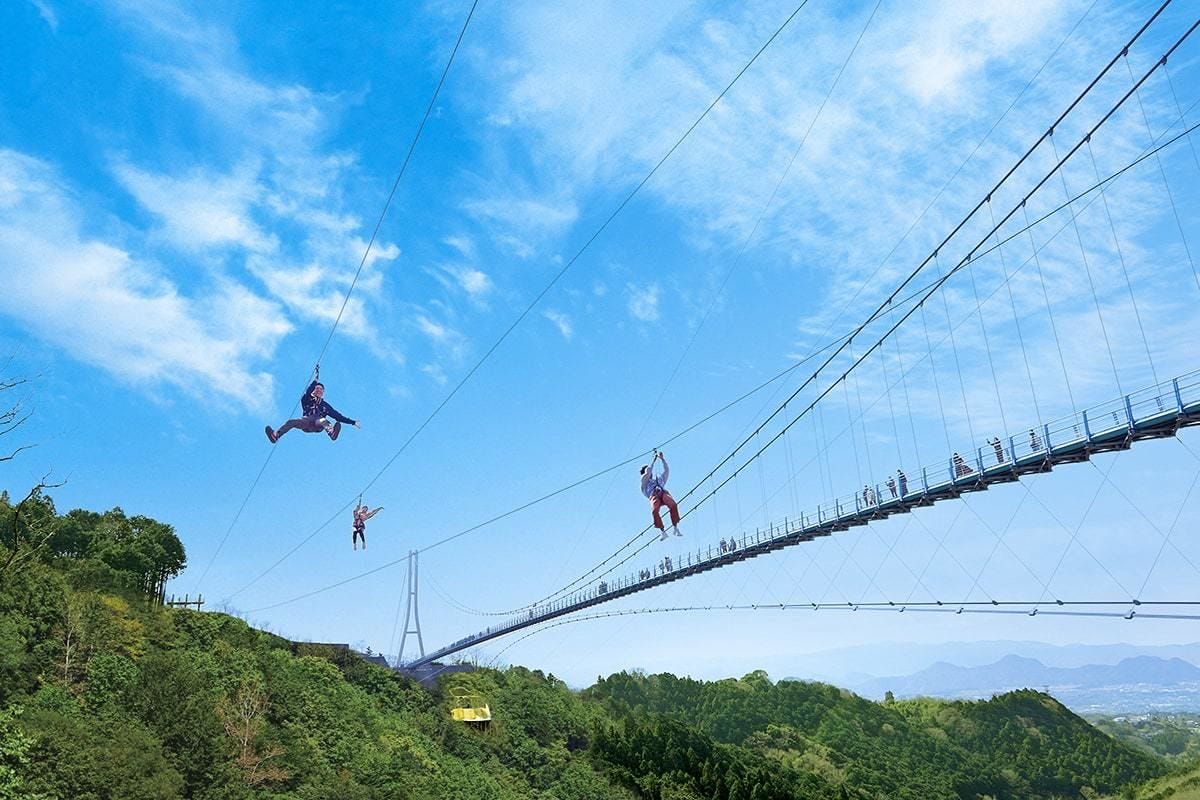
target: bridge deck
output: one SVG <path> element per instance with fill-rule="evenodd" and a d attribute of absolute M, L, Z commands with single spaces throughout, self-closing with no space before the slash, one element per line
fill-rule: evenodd
<path fill-rule="evenodd" d="M 1172 380 L 978 448 L 961 458 L 949 457 L 941 464 L 923 468 L 908 479 L 905 487 L 897 486 L 896 497 L 881 484 L 834 500 L 815 510 L 742 536 L 731 551 L 710 545 L 687 555 L 685 563 L 653 568 L 647 578 L 635 573 L 612 580 L 598 581 L 573 593 L 443 647 L 405 665 L 410 667 L 424 664 L 490 640 L 603 603 L 840 531 L 987 488 L 992 484 L 1012 482 L 1027 474 L 1051 471 L 1057 465 L 1087 461 L 1093 453 L 1129 449 L 1135 441 L 1173 436 L 1180 428 L 1200 424 L 1200 370 Z"/>

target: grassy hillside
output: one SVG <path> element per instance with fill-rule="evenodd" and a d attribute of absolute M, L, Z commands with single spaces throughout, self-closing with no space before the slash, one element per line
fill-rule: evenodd
<path fill-rule="evenodd" d="M 890 798 L 1014 797 L 1031 798 L 1071 797 L 1109 791 L 1163 774 L 1162 761 L 1111 739 L 1046 695 L 1028 691 L 1011 693 L 985 702 L 950 702 L 923 700 L 877 704 L 824 684 L 787 681 L 772 684 L 764 673 L 755 672 L 740 680 L 702 682 L 665 675 L 646 676 L 621 674 L 600 681 L 584 694 L 605 704 L 617 716 L 660 715 L 694 725 L 721 742 L 745 746 L 789 766 L 807 765 L 811 770 L 843 785 Z"/>
<path fill-rule="evenodd" d="M 1200 800 L 1200 766 L 1193 766 L 1189 768 L 1184 768 L 1166 777 L 1149 782 L 1139 787 L 1127 789 L 1118 796 L 1114 796 L 1110 800 Z"/>
<path fill-rule="evenodd" d="M 16 509 L 0 496 L 0 800 L 266 799 L 487 798 L 498 800 L 783 800 L 787 798 L 1034 798 L 1132 796 L 1132 785 L 1167 775 L 1166 761 L 1104 735 L 1045 695 L 1022 691 L 979 704 L 920 701 L 877 704 L 827 685 L 787 681 L 773 683 L 760 671 L 736 680 L 703 682 L 663 675 L 617 674 L 578 694 L 552 676 L 518 667 L 450 676 L 433 692 L 342 651 L 285 641 L 225 615 L 159 608 L 151 601 L 164 580 L 185 564 L 183 549 L 168 526 L 121 512 L 57 514 L 47 497 Z M 489 701 L 495 721 L 484 731 L 450 721 L 451 691 L 462 686 Z M 1195 778 L 1173 777 L 1180 787 Z"/>

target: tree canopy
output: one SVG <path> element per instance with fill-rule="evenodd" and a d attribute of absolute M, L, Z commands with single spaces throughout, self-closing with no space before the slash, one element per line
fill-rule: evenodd
<path fill-rule="evenodd" d="M 20 504 L 0 501 L 0 663 L 0 800 L 187 798 L 377 798 L 533 800 L 742 800 L 910 798 L 1073 798 L 1134 793 L 1134 785 L 1167 774 L 1167 761 L 1100 732 L 1044 694 L 1020 691 L 975 704 L 926 700 L 874 703 L 826 684 L 771 680 L 764 671 L 719 681 L 619 672 L 578 693 L 552 675 L 520 667 L 448 675 L 432 690 L 343 650 L 286 641 L 224 614 L 165 608 L 149 601 L 185 563 L 184 549 L 168 524 L 120 510 L 57 512 L 51 499 L 36 491 Z M 450 718 L 456 690 L 480 696 L 491 705 L 493 720 L 486 730 L 469 727 Z"/>

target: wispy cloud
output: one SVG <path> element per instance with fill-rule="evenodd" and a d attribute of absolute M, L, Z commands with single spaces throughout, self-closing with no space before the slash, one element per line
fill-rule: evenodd
<path fill-rule="evenodd" d="M 423 315 L 418 315 L 415 319 L 415 323 L 420 331 L 431 339 L 438 342 L 443 342 L 451 335 L 451 331 L 445 326 L 435 322 Z"/>
<path fill-rule="evenodd" d="M 31 0 L 40 15 L 50 28 L 53 33 L 57 33 L 59 25 L 57 14 L 54 9 L 47 0 Z"/>
<path fill-rule="evenodd" d="M 200 168 L 179 177 L 145 171 L 124 163 L 114 165 L 115 176 L 142 206 L 161 219 L 165 233 L 172 241 L 189 248 L 231 245 L 258 252 L 270 252 L 278 249 L 280 243 L 276 237 L 267 235 L 252 219 L 252 208 L 262 200 L 263 188 L 259 182 L 259 166 L 247 163 L 230 174 L 212 174 Z"/>
<path fill-rule="evenodd" d="M 801 266 L 846 282 L 860 266 L 876 263 L 973 143 L 994 117 L 998 98 L 1011 98 L 1084 8 L 1069 0 L 1040 3 L 1035 10 L 1018 1 L 975 5 L 935 0 L 881 9 L 761 225 L 752 249 L 783 271 Z M 523 244 L 528 207 L 535 202 L 578 208 L 584 195 L 605 197 L 633 185 L 707 104 L 764 37 L 764 6 L 719 5 L 667 14 L 645 5 L 598 3 L 581 12 L 521 2 L 507 6 L 500 22 L 501 40 L 478 65 L 493 118 L 505 123 L 487 131 L 485 145 L 504 166 L 527 159 L 532 166 L 466 206 L 491 221 L 496 238 Z M 848 13 L 811 6 L 773 45 L 642 190 L 671 212 L 692 244 L 717 253 L 748 236 L 872 7 L 864 2 Z M 1048 71 L 1022 111 L 1059 103 L 1062 87 L 1075 87 L 1074 68 Z M 1087 35 L 1114 25 L 1097 14 L 1087 34 L 1076 36 L 1060 54 L 1060 63 L 1090 63 L 1098 44 Z M 994 173 L 989 158 L 980 158 L 962 177 L 962 185 L 976 185 Z M 1022 141 L 1027 129 L 1015 124 L 993 137 L 1002 152 Z"/>
<path fill-rule="evenodd" d="M 437 386 L 445 386 L 448 382 L 448 378 L 444 370 L 440 365 L 432 363 L 421 365 L 420 371 L 431 379 Z"/>
<path fill-rule="evenodd" d="M 468 342 L 463 333 L 448 323 L 437 321 L 424 312 L 418 311 L 413 318 L 413 325 L 432 345 L 436 352 L 456 363 L 461 361 L 467 352 Z"/>
<path fill-rule="evenodd" d="M 565 340 L 569 341 L 572 339 L 574 331 L 570 318 L 563 312 L 553 309 L 546 309 L 541 313 L 545 318 L 553 323 Z"/>
<path fill-rule="evenodd" d="M 448 236 L 443 238 L 443 243 L 453 248 L 462 257 L 469 260 L 475 260 L 477 250 L 474 242 L 470 237 L 463 235 Z"/>
<path fill-rule="evenodd" d="M 910 41 L 896 53 L 900 81 L 910 95 L 926 105 L 936 100 L 961 102 L 970 91 L 969 82 L 978 77 L 987 64 L 1003 58 L 1014 49 L 1039 38 L 1061 12 L 1065 4 L 1053 2 L 1030 4 L 1011 0 L 968 7 L 957 3 L 937 3 L 922 26 L 920 38 Z"/>
<path fill-rule="evenodd" d="M 140 260 L 119 245 L 86 235 L 83 212 L 71 199 L 71 191 L 49 164 L 12 150 L 0 150 L 0 249 L 6 254 L 7 286 L 0 299 L 0 308 L 40 337 L 134 385 L 153 389 L 168 384 L 197 396 L 221 394 L 250 409 L 261 410 L 269 403 L 273 379 L 252 366 L 269 357 L 291 327 L 277 304 L 231 282 L 220 280 L 203 289 L 186 293 L 152 262 Z"/>
<path fill-rule="evenodd" d="M 651 322 L 659 319 L 659 288 L 658 284 L 639 285 L 630 283 L 625 287 L 628 295 L 628 310 L 633 317 L 644 322 Z"/>
<path fill-rule="evenodd" d="M 121 5 L 120 12 L 146 38 L 147 55 L 140 62 L 146 72 L 199 109 L 215 151 L 198 155 L 196 163 L 139 163 L 131 153 L 118 156 L 114 175 L 145 209 L 162 222 L 158 235 L 180 249 L 242 248 L 245 268 L 292 312 L 305 319 L 328 322 L 336 318 L 366 247 L 359 219 L 345 210 L 338 189 L 355 172 L 356 159 L 326 144 L 338 100 L 296 84 L 278 84 L 255 76 L 244 64 L 233 36 L 222 27 L 205 24 L 181 6 L 158 0 L 132 0 Z M 380 348 L 370 317 L 371 300 L 378 297 L 383 285 L 382 263 L 396 259 L 401 251 L 394 243 L 378 240 L 370 251 L 339 329 Z M 237 161 L 233 170 L 213 169 L 204 159 L 217 162 Z"/>
<path fill-rule="evenodd" d="M 465 292 L 469 299 L 477 303 L 482 303 L 493 291 L 494 285 L 488 274 L 472 266 L 453 264 L 444 264 L 437 267 L 439 274 L 447 279 L 442 281 L 443 285 L 451 286 Z"/>
<path fill-rule="evenodd" d="M 487 229 L 492 230 L 495 241 L 520 258 L 528 258 L 535 254 L 546 241 L 565 232 L 579 215 L 572 201 L 562 198 L 544 200 L 533 197 L 522 197 L 513 195 L 505 191 L 497 195 L 465 201 L 462 208 Z"/>

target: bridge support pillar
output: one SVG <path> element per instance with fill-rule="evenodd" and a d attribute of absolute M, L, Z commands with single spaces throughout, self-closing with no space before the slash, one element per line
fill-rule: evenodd
<path fill-rule="evenodd" d="M 408 594 L 404 628 L 397 657 L 397 664 L 402 664 L 407 637 L 411 634 L 415 634 L 417 642 L 419 655 L 423 659 L 425 655 L 420 627 L 418 611 L 418 552 L 410 549 L 408 559 L 407 588 Z"/>

